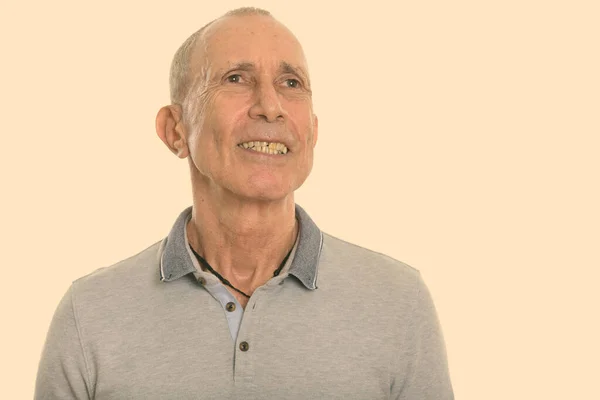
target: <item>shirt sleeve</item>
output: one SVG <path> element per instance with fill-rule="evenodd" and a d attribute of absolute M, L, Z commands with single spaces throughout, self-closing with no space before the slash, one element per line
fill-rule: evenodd
<path fill-rule="evenodd" d="M 36 379 L 34 400 L 53 400 L 57 399 L 66 400 L 91 400 L 88 370 L 76 319 L 73 301 L 73 284 L 69 289 L 61 300 L 52 319 L 43 349 Z"/>
<path fill-rule="evenodd" d="M 405 377 L 398 377 L 392 389 L 391 398 L 398 400 L 454 400 L 454 395 L 449 373 L 446 349 L 442 331 L 434 304 L 430 292 L 419 273 L 417 281 L 417 295 L 414 303 L 413 316 L 406 335 L 406 349 L 401 353 L 406 359 L 405 364 L 408 368 Z"/>

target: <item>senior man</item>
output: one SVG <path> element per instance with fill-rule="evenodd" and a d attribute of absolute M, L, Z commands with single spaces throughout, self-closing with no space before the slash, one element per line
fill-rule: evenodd
<path fill-rule="evenodd" d="M 453 399 L 443 338 L 432 299 L 418 271 L 387 256 L 353 245 L 323 232 L 294 200 L 294 191 L 302 185 L 311 170 L 319 123 L 312 107 L 310 79 L 302 47 L 291 32 L 264 10 L 246 7 L 229 12 L 196 32 L 177 51 L 170 70 L 171 104 L 159 110 L 156 121 L 157 135 L 176 156 L 189 161 L 194 203 L 180 213 L 167 237 L 129 258 L 74 281 L 57 308 L 47 336 L 36 383 L 36 399 Z"/>

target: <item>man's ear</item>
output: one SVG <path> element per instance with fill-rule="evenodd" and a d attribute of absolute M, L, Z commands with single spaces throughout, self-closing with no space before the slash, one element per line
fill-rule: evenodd
<path fill-rule="evenodd" d="M 161 108 L 156 117 L 156 131 L 159 137 L 171 151 L 180 158 L 187 158 L 189 154 L 189 150 L 187 144 L 184 125 L 182 121 L 182 110 L 180 105 L 169 105 Z"/>
<path fill-rule="evenodd" d="M 313 148 L 315 147 L 318 139 L 318 118 L 316 114 L 314 115 L 313 126 Z"/>

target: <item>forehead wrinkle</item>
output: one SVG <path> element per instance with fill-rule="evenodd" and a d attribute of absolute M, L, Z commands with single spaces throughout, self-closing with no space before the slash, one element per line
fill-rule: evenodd
<path fill-rule="evenodd" d="M 233 37 L 248 37 L 248 33 L 255 34 L 252 31 L 255 27 L 249 27 L 243 24 L 233 24 L 233 21 L 249 17 L 229 16 L 213 22 L 200 36 L 195 51 L 203 53 L 202 58 L 210 59 L 215 58 L 213 52 L 219 53 L 223 45 L 223 41 L 227 42 Z M 284 25 L 278 21 L 270 18 L 267 25 L 274 23 L 273 27 L 269 26 L 267 28 L 278 30 L 270 35 L 275 35 L 278 45 L 282 45 L 282 39 L 284 46 L 289 47 L 290 44 L 300 52 L 295 54 L 301 58 L 298 65 L 288 61 L 280 61 L 279 72 L 294 73 L 305 78 L 306 81 L 310 81 L 307 69 L 299 66 L 306 63 L 302 46 L 294 34 Z M 242 59 L 238 61 L 227 61 L 227 67 L 215 69 L 214 73 L 219 73 L 223 72 L 227 69 L 256 70 L 257 66 L 254 62 Z M 245 30 L 245 34 L 238 30 Z M 259 34 L 268 34 L 261 31 Z M 211 60 L 206 61 L 212 64 Z M 286 45 L 285 41 L 289 41 Z"/>

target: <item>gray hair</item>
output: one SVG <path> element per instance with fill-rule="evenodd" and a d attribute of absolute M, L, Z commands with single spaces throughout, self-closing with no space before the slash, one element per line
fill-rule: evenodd
<path fill-rule="evenodd" d="M 172 61 L 170 69 L 169 83 L 170 87 L 170 95 L 172 104 L 183 104 L 188 94 L 190 87 L 189 73 L 190 71 L 190 59 L 198 39 L 205 30 L 209 26 L 216 21 L 223 18 L 231 16 L 239 16 L 260 15 L 272 17 L 271 13 L 263 9 L 252 7 L 242 7 L 230 11 L 218 18 L 208 23 L 190 36 L 185 41 L 176 52 Z"/>

